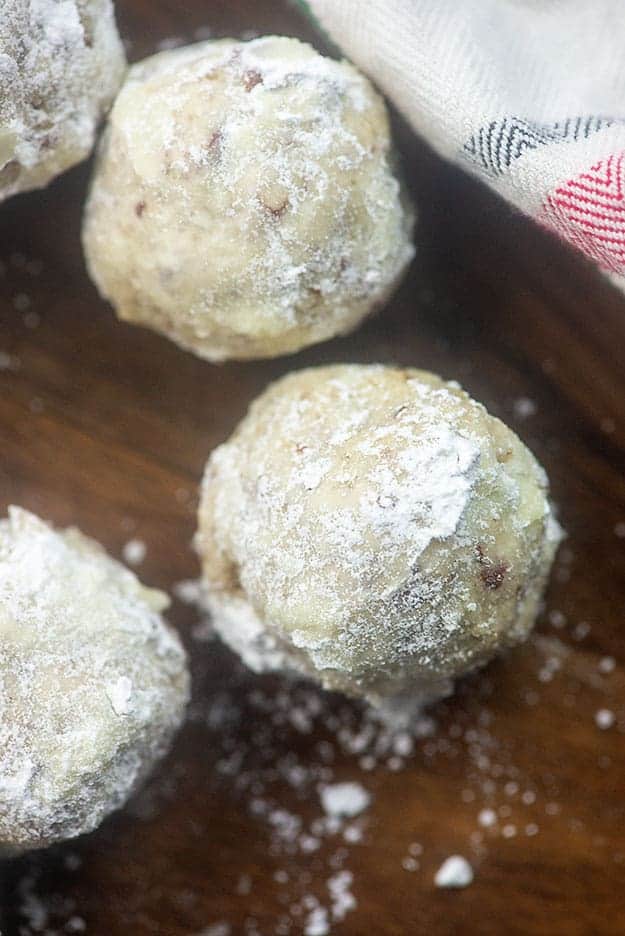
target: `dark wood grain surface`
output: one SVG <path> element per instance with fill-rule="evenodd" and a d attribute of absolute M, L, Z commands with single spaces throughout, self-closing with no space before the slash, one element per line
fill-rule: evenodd
<path fill-rule="evenodd" d="M 166 763 L 132 804 L 87 838 L 1 867 L 3 934 L 88 932 L 92 936 L 303 933 L 316 901 L 329 911 L 331 932 L 343 936 L 413 934 L 624 934 L 625 928 L 625 301 L 594 270 L 466 177 L 440 162 L 398 122 L 397 132 L 409 182 L 420 205 L 419 252 L 411 273 L 389 308 L 354 335 L 279 361 L 212 367 L 147 331 L 119 324 L 87 280 L 79 242 L 80 217 L 90 166 L 76 168 L 42 192 L 15 198 L 0 208 L 0 508 L 19 503 L 58 525 L 76 524 L 118 555 L 133 536 L 147 543 L 147 557 L 137 570 L 145 582 L 168 589 L 199 572 L 191 547 L 197 487 L 207 454 L 233 430 L 251 400 L 270 380 L 293 368 L 325 361 L 378 361 L 417 365 L 459 380 L 529 444 L 547 468 L 568 539 L 560 554 L 536 640 L 461 686 L 457 696 L 433 710 L 434 731 L 408 751 L 366 753 L 352 739 L 364 717 L 355 704 L 246 673 L 227 650 L 203 637 L 196 610 L 176 600 L 172 615 L 192 654 L 195 682 L 192 714 Z M 171 36 L 190 41 L 198 27 L 210 26 L 215 35 L 273 31 L 311 37 L 310 27 L 291 4 L 275 2 L 118 0 L 119 23 L 135 60 Z M 370 791 L 372 805 L 344 831 L 320 827 L 319 781 L 354 780 Z M 474 865 L 475 882 L 461 892 L 436 889 L 433 878 L 443 859 L 461 853 Z M 334 921 L 328 883 L 341 869 L 349 872 L 356 906 Z M 599 729 L 595 714 L 603 708 L 615 714 L 612 727 Z M 485 828 L 478 819 L 482 809 L 494 809 L 498 821 Z"/>

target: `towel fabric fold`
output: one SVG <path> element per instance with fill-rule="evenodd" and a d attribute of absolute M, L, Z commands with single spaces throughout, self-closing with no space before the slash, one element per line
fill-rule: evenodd
<path fill-rule="evenodd" d="M 625 5 L 622 0 L 367 0 L 308 0 L 313 13 L 344 53 L 372 78 L 415 128 L 440 154 L 474 173 L 512 204 L 584 252 L 625 291 Z"/>

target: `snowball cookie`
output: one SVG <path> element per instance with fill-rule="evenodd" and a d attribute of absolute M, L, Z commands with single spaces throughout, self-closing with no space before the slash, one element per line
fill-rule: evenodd
<path fill-rule="evenodd" d="M 211 454 L 203 483 L 197 544 L 201 556 L 209 603 L 218 632 L 254 670 L 287 669 L 317 678 L 324 686 L 376 702 L 403 694 L 430 700 L 450 690 L 450 680 L 486 662 L 499 650 L 523 640 L 530 632 L 561 533 L 549 506 L 546 474 L 513 432 L 454 384 L 424 371 L 352 364 L 299 371 L 273 384 L 254 404 L 230 440 Z"/>
<path fill-rule="evenodd" d="M 58 533 L 27 511 L 12 507 L 7 520 L 0 521 L 0 848 L 5 854 L 39 847 L 95 829 L 108 813 L 122 805 L 166 749 L 183 717 L 189 685 L 184 651 L 178 639 L 159 614 L 169 603 L 164 593 L 142 587 L 135 575 L 107 555 L 100 546 L 74 529 Z"/>
<path fill-rule="evenodd" d="M 57 175 L 86 157 L 92 149 L 97 123 L 113 99 L 122 79 L 125 67 L 125 56 L 115 25 L 111 0 L 0 0 L 0 200 L 19 192 L 42 187 Z"/>
<path fill-rule="evenodd" d="M 296 39 L 268 37 L 245 43 L 232 40 L 210 41 L 157 54 L 132 68 L 111 113 L 86 209 L 83 236 L 89 270 L 101 293 L 112 302 L 121 318 L 155 328 L 196 354 L 213 361 L 265 357 L 287 353 L 354 328 L 368 312 L 385 300 L 414 253 L 409 239 L 413 221 L 391 167 L 389 122 L 384 103 L 367 80 L 350 65 L 325 58 Z"/>

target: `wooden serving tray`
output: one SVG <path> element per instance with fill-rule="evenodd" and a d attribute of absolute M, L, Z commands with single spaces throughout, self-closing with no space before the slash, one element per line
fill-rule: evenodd
<path fill-rule="evenodd" d="M 86 932 L 92 936 L 174 936 L 303 933 L 315 908 L 327 911 L 330 932 L 345 936 L 412 934 L 616 934 L 625 933 L 625 420 L 625 301 L 594 270 L 467 177 L 441 162 L 398 121 L 396 130 L 410 186 L 419 202 L 418 258 L 391 305 L 354 335 L 278 361 L 214 367 L 152 333 L 118 323 L 86 277 L 79 239 L 80 218 L 90 167 L 83 164 L 41 192 L 14 198 L 0 208 L 0 508 L 19 503 L 58 525 L 76 524 L 118 556 L 131 537 L 145 541 L 148 555 L 137 570 L 145 582 L 167 589 L 199 574 L 191 546 L 199 478 L 209 452 L 230 433 L 252 399 L 270 380 L 294 368 L 327 361 L 383 361 L 424 367 L 456 379 L 517 431 L 546 466 L 568 539 L 562 548 L 536 640 L 462 685 L 455 697 L 433 710 L 434 732 L 410 747 L 406 739 L 377 755 L 358 750 L 362 713 L 350 702 L 247 673 L 225 648 L 204 638 L 195 608 L 176 600 L 172 615 L 192 654 L 195 683 L 192 715 L 169 758 L 145 790 L 95 834 L 49 852 L 1 866 L 3 935 Z M 192 42 L 208 26 L 215 36 L 278 32 L 316 40 L 309 23 L 291 2 L 118 0 L 118 21 L 134 61 L 170 37 Z M 372 795 L 370 808 L 335 831 L 323 821 L 317 786 L 329 780 L 355 781 Z M 444 858 L 462 854 L 474 865 L 474 883 L 462 891 L 436 889 L 433 877 Z M 614 725 L 602 730 L 594 719 L 601 708 L 614 713 Z"/>

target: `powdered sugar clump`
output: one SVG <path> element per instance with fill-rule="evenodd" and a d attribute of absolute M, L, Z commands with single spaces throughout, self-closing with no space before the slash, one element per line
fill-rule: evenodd
<path fill-rule="evenodd" d="M 435 883 L 438 888 L 462 888 L 471 884 L 473 880 L 473 871 L 471 866 L 465 858 L 459 855 L 452 855 L 444 861 L 438 870 L 435 876 Z"/>
<path fill-rule="evenodd" d="M 132 705 L 133 685 L 131 680 L 125 676 L 120 676 L 116 681 L 106 686 L 105 690 L 115 714 L 119 716 L 126 715 L 131 711 Z"/>
<path fill-rule="evenodd" d="M 356 900 L 351 892 L 351 888 L 353 881 L 353 874 L 347 870 L 342 870 L 328 880 L 327 884 L 332 904 L 332 915 L 335 920 L 342 920 L 347 914 L 356 908 Z"/>
<path fill-rule="evenodd" d="M 487 828 L 494 826 L 497 821 L 497 815 L 493 809 L 489 808 L 486 808 L 481 810 L 478 816 L 478 821 L 481 826 Z"/>
<path fill-rule="evenodd" d="M 613 711 L 609 709 L 603 708 L 597 711 L 595 715 L 595 721 L 598 727 L 603 730 L 607 730 L 613 726 L 615 722 L 615 716 Z"/>
<path fill-rule="evenodd" d="M 304 929 L 304 936 L 327 936 L 330 932 L 330 923 L 328 910 L 324 907 L 318 906 L 311 910 L 306 921 Z"/>
<path fill-rule="evenodd" d="M 147 553 L 147 549 L 146 545 L 142 540 L 136 539 L 131 539 L 124 545 L 122 553 L 125 562 L 132 565 L 137 565 L 143 562 Z"/>
<path fill-rule="evenodd" d="M 363 812 L 370 804 L 371 796 L 359 783 L 351 782 L 345 782 L 324 786 L 320 792 L 321 802 L 327 815 L 352 818 Z"/>

